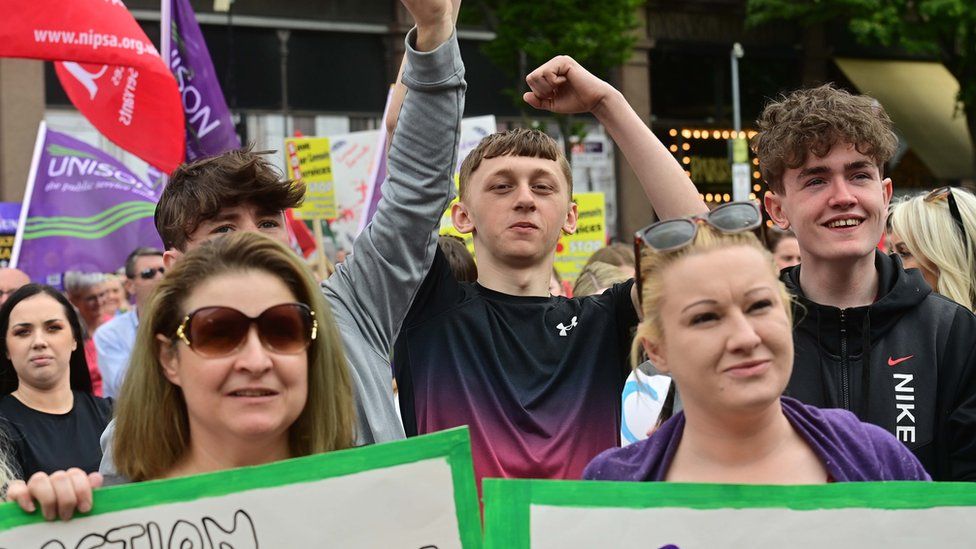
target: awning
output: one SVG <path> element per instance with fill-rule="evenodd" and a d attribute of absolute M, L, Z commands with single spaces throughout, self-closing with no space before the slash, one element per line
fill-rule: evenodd
<path fill-rule="evenodd" d="M 956 97 L 960 87 L 956 79 L 941 63 L 913 61 L 887 61 L 841 58 L 834 59 L 845 75 L 860 91 L 877 99 L 884 107 L 892 119 L 898 131 L 935 176 L 942 179 L 972 178 L 974 174 L 974 154 L 972 142 L 962 112 L 955 113 Z"/>

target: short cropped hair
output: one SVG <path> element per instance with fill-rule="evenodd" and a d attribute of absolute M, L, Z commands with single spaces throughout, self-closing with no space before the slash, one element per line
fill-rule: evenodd
<path fill-rule="evenodd" d="M 93 286 L 103 283 L 106 279 L 106 274 L 95 272 L 66 271 L 63 276 L 63 285 L 66 293 L 70 296 L 74 296 L 88 289 Z"/>
<path fill-rule="evenodd" d="M 184 251 L 189 237 L 202 222 L 217 216 L 222 209 L 248 203 L 272 210 L 283 210 L 299 206 L 304 198 L 305 186 L 299 181 L 288 180 L 263 156 L 274 151 L 252 151 L 250 146 L 181 165 L 172 175 L 163 192 L 155 211 L 155 225 L 165 248 Z"/>
<path fill-rule="evenodd" d="M 128 255 L 125 262 L 124 271 L 126 278 L 134 279 L 137 274 L 135 270 L 135 265 L 139 257 L 159 256 L 163 256 L 163 252 L 157 248 L 151 247 L 138 247 Z"/>
<path fill-rule="evenodd" d="M 836 88 L 831 83 L 815 88 L 798 90 L 766 105 L 757 122 L 759 132 L 753 140 L 752 149 L 759 159 L 761 173 L 769 188 L 778 195 L 785 191 L 782 177 L 787 169 L 795 169 L 804 165 L 810 152 L 819 157 L 826 156 L 836 143 L 845 142 L 853 144 L 858 152 L 873 159 L 880 171 L 897 150 L 898 140 L 892 129 L 892 121 L 878 101 L 866 95 L 855 95 Z"/>
<path fill-rule="evenodd" d="M 498 132 L 487 136 L 481 140 L 477 147 L 470 152 L 461 164 L 459 175 L 459 195 L 462 200 L 467 196 L 467 184 L 473 174 L 481 164 L 482 160 L 505 156 L 517 156 L 538 158 L 555 161 L 558 165 L 567 182 L 569 195 L 571 200 L 573 190 L 572 169 L 560 145 L 552 138 L 540 130 L 518 128 L 502 132 Z"/>

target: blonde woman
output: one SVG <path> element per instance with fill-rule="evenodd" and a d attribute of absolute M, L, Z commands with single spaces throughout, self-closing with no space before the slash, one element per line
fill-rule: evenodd
<path fill-rule="evenodd" d="M 349 376 L 334 319 L 314 279 L 296 255 L 280 243 L 260 234 L 240 232 L 210 242 L 188 253 L 167 275 L 154 293 L 140 326 L 130 367 L 119 397 L 114 457 L 119 474 L 130 481 L 170 478 L 259 464 L 351 447 L 353 439 L 353 408 Z M 29 511 L 33 509 L 32 497 L 40 501 L 45 518 L 70 518 L 75 508 L 85 511 L 91 508 L 91 488 L 99 485 L 102 479 L 74 470 L 31 479 L 29 484 L 14 482 L 8 496 Z M 53 493 L 72 494 L 59 500 Z"/>
<path fill-rule="evenodd" d="M 794 358 L 790 301 L 768 251 L 749 230 L 761 226 L 759 207 L 751 202 L 729 203 L 698 217 L 659 222 L 638 233 L 637 243 L 645 249 L 638 273 L 643 321 L 639 324 L 634 343 L 635 356 L 644 350 L 659 371 L 670 374 L 682 396 L 684 409 L 660 426 L 650 438 L 623 448 L 609 450 L 596 457 L 585 469 L 584 478 L 602 480 L 666 481 L 762 484 L 817 484 L 829 482 L 881 480 L 929 480 L 929 476 L 908 449 L 880 427 L 860 422 L 852 413 L 842 410 L 821 410 L 782 396 L 792 371 Z"/>
<path fill-rule="evenodd" d="M 573 288 L 573 297 L 580 297 L 601 294 L 607 289 L 616 284 L 625 282 L 633 278 L 633 273 L 624 272 L 626 268 L 599 261 L 595 261 L 585 265 L 577 278 Z"/>
<path fill-rule="evenodd" d="M 890 218 L 892 249 L 901 258 L 905 268 L 918 268 L 927 282 L 934 290 L 973 311 L 976 311 L 976 197 L 971 192 L 955 187 L 941 187 L 926 194 L 908 198 L 893 206 Z"/>

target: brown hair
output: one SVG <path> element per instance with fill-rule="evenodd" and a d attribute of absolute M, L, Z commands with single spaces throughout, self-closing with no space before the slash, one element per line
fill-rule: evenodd
<path fill-rule="evenodd" d="M 782 195 L 785 191 L 782 177 L 787 169 L 795 169 L 804 165 L 810 152 L 819 157 L 826 156 L 832 147 L 839 142 L 853 143 L 858 152 L 873 159 L 879 169 L 895 154 L 898 141 L 892 129 L 892 121 L 878 101 L 866 95 L 853 95 L 846 91 L 837 89 L 830 83 L 816 88 L 799 90 L 766 105 L 757 122 L 759 132 L 752 141 L 752 149 L 759 159 L 761 174 L 771 191 Z"/>
<path fill-rule="evenodd" d="M 573 297 L 583 297 L 595 294 L 602 289 L 611 287 L 615 284 L 624 282 L 632 278 L 623 272 L 619 266 L 603 262 L 598 261 L 587 263 L 582 270 L 577 278 L 573 287 Z"/>
<path fill-rule="evenodd" d="M 584 267 L 597 262 L 609 264 L 618 267 L 628 267 L 633 269 L 636 265 L 633 247 L 619 242 L 602 247 L 590 256 Z"/>
<path fill-rule="evenodd" d="M 306 189 L 302 182 L 283 179 L 279 171 L 263 156 L 274 151 L 252 151 L 250 147 L 230 151 L 182 165 L 173 172 L 156 207 L 154 222 L 165 248 L 185 251 L 188 238 L 203 221 L 217 216 L 222 209 L 248 203 L 270 210 L 283 210 L 300 206 Z"/>
<path fill-rule="evenodd" d="M 467 184 L 473 174 L 481 164 L 482 160 L 505 156 L 517 156 L 538 158 L 555 161 L 558 165 L 567 182 L 568 193 L 571 200 L 573 187 L 572 170 L 569 163 L 564 154 L 562 149 L 556 141 L 542 131 L 522 128 L 518 128 L 507 131 L 494 133 L 483 138 L 476 148 L 471 151 L 461 164 L 459 176 L 459 197 L 463 200 L 466 195 Z"/>
<path fill-rule="evenodd" d="M 187 406 L 181 390 L 165 377 L 159 356 L 162 343 L 155 335 L 160 334 L 171 339 L 174 346 L 180 345 L 174 334 L 185 313 L 184 303 L 195 288 L 208 279 L 228 273 L 255 270 L 268 273 L 281 279 L 298 300 L 311 308 L 318 322 L 317 336 L 308 348 L 308 393 L 305 407 L 289 429 L 289 444 L 293 456 L 302 456 L 350 447 L 353 443 L 354 415 L 352 389 L 340 337 L 330 309 L 313 277 L 294 253 L 282 244 L 264 235 L 247 232 L 237 232 L 205 243 L 186 254 L 160 282 L 141 318 L 133 353 L 115 410 L 117 424 L 113 458 L 120 474 L 134 481 L 158 478 L 170 471 L 190 446 L 190 433 Z"/>
<path fill-rule="evenodd" d="M 459 281 L 466 282 L 476 282 L 478 277 L 477 267 L 474 258 L 466 246 L 463 240 L 453 235 L 440 235 L 438 239 L 438 246 L 447 259 L 454 277 Z"/>

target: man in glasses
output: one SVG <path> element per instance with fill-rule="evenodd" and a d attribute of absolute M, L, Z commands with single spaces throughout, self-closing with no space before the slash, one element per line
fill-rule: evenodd
<path fill-rule="evenodd" d="M 388 177 L 381 201 L 371 223 L 357 239 L 349 256 L 323 285 L 323 291 L 331 306 L 342 338 L 356 398 L 357 424 L 356 445 L 399 440 L 405 435 L 393 403 L 390 357 L 394 340 L 413 297 L 431 263 L 437 241 L 436 226 L 450 201 L 465 89 L 464 68 L 454 30 L 454 17 L 451 0 L 402 0 L 417 24 L 407 37 L 405 67 L 401 81 L 406 90 L 388 155 Z M 163 259 L 167 267 L 178 261 L 186 251 L 210 239 L 235 231 L 259 232 L 287 243 L 284 210 L 300 205 L 305 186 L 284 180 L 261 154 L 244 149 L 183 165 L 174 172 L 157 206 L 155 224 L 166 248 Z M 101 437 L 104 454 L 100 473 L 114 475 L 110 449 L 112 424 Z"/>
<path fill-rule="evenodd" d="M 97 329 L 93 337 L 103 381 L 103 396 L 117 398 L 133 347 L 135 343 L 140 312 L 148 302 L 149 297 L 162 278 L 164 271 L 163 251 L 150 247 L 139 247 L 132 251 L 127 258 L 124 267 L 126 277 L 125 288 L 127 293 L 134 296 L 135 306 L 124 313 L 118 314 Z"/>
<path fill-rule="evenodd" d="M 577 208 L 572 199 L 572 172 L 559 144 L 541 131 L 519 129 L 487 136 L 461 163 L 458 202 L 451 211 L 454 225 L 460 232 L 473 234 L 478 271 L 477 283 L 459 283 L 452 276 L 447 258 L 439 251 L 401 330 L 393 358 L 405 431 L 411 436 L 468 424 L 471 432 L 476 478 L 489 477 L 579 478 L 585 465 L 599 452 L 618 443 L 621 392 L 627 375 L 631 330 L 638 321 L 633 280 L 614 286 L 602 294 L 574 300 L 550 295 L 550 279 L 559 235 L 576 231 Z M 591 112 L 609 131 L 638 175 L 647 196 L 661 217 L 674 217 L 705 210 L 692 183 L 667 149 L 658 141 L 618 91 L 567 57 L 557 57 L 529 74 L 526 101 L 534 107 L 558 113 Z"/>
<path fill-rule="evenodd" d="M 850 409 L 862 420 L 886 428 L 911 449 L 935 480 L 976 480 L 976 317 L 962 306 L 935 294 L 916 269 L 905 271 L 897 257 L 884 255 L 875 248 L 884 231 L 893 182 L 882 173 L 898 143 L 885 109 L 869 97 L 852 95 L 829 86 L 800 90 L 766 106 L 758 122 L 760 132 L 753 143 L 768 190 L 764 206 L 779 227 L 795 232 L 803 259 L 802 265 L 783 270 L 782 278 L 802 306 L 795 316 L 795 365 L 787 393 L 811 405 Z"/>

